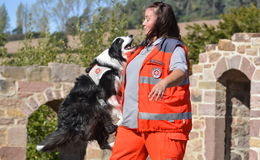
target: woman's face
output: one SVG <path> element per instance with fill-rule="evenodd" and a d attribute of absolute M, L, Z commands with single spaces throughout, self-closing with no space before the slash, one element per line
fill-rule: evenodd
<path fill-rule="evenodd" d="M 145 36 L 146 35 L 150 32 L 154 25 L 156 21 L 157 17 L 155 13 L 156 9 L 154 8 L 147 8 L 145 12 L 145 18 L 143 22 L 144 32 Z"/>

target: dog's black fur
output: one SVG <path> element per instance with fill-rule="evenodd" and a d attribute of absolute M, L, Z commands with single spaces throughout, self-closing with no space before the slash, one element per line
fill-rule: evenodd
<path fill-rule="evenodd" d="M 58 129 L 45 138 L 45 139 L 39 146 L 38 150 L 43 151 L 51 151 L 57 149 L 60 153 L 59 159 L 64 160 L 83 160 L 88 142 L 96 139 L 101 149 L 112 149 L 108 142 L 109 134 L 115 132 L 117 126 L 112 123 L 111 112 L 111 106 L 106 102 L 112 95 L 116 95 L 115 80 L 115 76 L 119 77 L 120 68 L 113 66 L 108 63 L 100 62 L 96 58 L 86 70 L 87 74 L 94 65 L 106 66 L 111 69 L 105 73 L 100 80 L 97 86 L 88 74 L 82 75 L 76 79 L 75 85 L 59 107 L 58 116 Z M 122 55 L 122 48 L 123 38 L 117 38 L 112 44 L 108 51 L 110 57 L 117 60 L 120 64 L 126 61 Z"/>

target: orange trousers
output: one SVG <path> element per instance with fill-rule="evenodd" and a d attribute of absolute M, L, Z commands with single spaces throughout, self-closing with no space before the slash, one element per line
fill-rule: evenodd
<path fill-rule="evenodd" d="M 146 160 L 147 157 L 150 156 L 151 160 L 182 160 L 185 152 L 187 140 L 178 140 L 171 136 L 171 133 L 159 132 L 147 132 L 141 133 L 134 130 L 123 127 L 118 127 L 115 143 L 112 150 L 112 154 L 109 160 Z"/>

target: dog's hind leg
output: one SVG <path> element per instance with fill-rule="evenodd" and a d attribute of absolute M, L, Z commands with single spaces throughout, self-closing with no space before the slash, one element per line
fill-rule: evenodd
<path fill-rule="evenodd" d="M 61 147 L 59 151 L 60 151 L 59 160 L 84 160 L 84 158 L 86 153 L 87 143 L 83 141 L 80 141 L 80 140 L 76 142 L 71 141 L 71 142 Z"/>

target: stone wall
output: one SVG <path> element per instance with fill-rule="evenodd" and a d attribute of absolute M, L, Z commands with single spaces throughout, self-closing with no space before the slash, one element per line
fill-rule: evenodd
<path fill-rule="evenodd" d="M 205 53 L 201 53 L 199 59 L 199 63 L 193 66 L 193 73 L 190 77 L 191 87 L 191 94 L 193 118 L 193 127 L 187 147 L 185 159 L 190 160 L 222 160 L 227 157 L 232 158 L 241 158 L 241 160 L 255 160 L 260 159 L 260 53 L 260 34 L 253 34 L 240 33 L 233 35 L 232 40 L 220 40 L 218 44 L 214 45 L 208 45 Z M 26 128 L 28 117 L 42 105 L 47 104 L 54 109 L 57 104 L 52 102 L 60 101 L 66 96 L 73 85 L 76 77 L 85 72 L 83 67 L 73 64 L 63 64 L 51 63 L 47 66 L 32 66 L 20 67 L 0 66 L 0 160 L 26 160 L 26 150 L 27 132 Z M 101 151 L 95 143 L 91 143 L 88 149 L 86 159 L 90 160 L 103 159 L 108 159 L 110 151 Z"/>
<path fill-rule="evenodd" d="M 206 53 L 201 53 L 199 57 L 199 63 L 192 68 L 193 73 L 190 77 L 191 81 L 191 94 L 193 118 L 193 127 L 187 147 L 186 159 L 207 160 L 239 159 L 244 160 L 255 160 L 260 159 L 260 83 L 260 33 L 250 34 L 242 33 L 238 33 L 233 35 L 231 40 L 225 39 L 220 40 L 217 44 L 206 46 Z"/>

